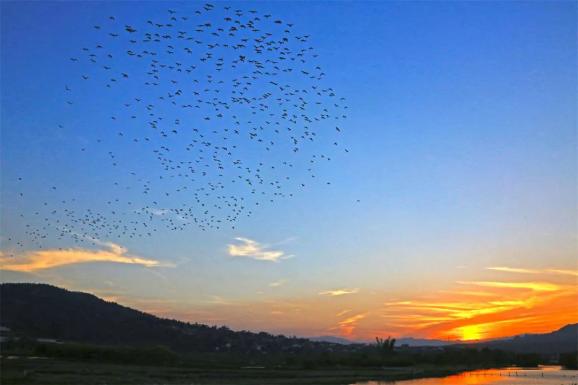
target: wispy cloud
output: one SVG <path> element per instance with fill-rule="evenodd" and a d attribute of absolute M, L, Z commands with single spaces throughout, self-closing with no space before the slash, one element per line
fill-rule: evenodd
<path fill-rule="evenodd" d="M 574 276 L 578 277 L 578 270 L 574 270 L 556 269 L 548 269 L 547 272 L 550 273 L 554 274 L 567 275 Z"/>
<path fill-rule="evenodd" d="M 142 208 L 141 211 L 148 214 L 161 218 L 165 217 L 168 218 L 173 218 L 185 223 L 190 223 L 190 221 L 179 214 L 179 210 L 170 208 L 150 208 Z"/>
<path fill-rule="evenodd" d="M 278 262 L 281 260 L 291 258 L 293 255 L 287 255 L 284 251 L 271 249 L 267 245 L 261 244 L 257 241 L 242 237 L 238 237 L 234 239 L 239 243 L 228 245 L 228 251 L 229 255 L 237 257 L 243 257 L 258 260 L 274 262 Z"/>
<path fill-rule="evenodd" d="M 349 289 L 345 288 L 341 289 L 323 291 L 318 293 L 319 295 L 336 296 L 341 296 L 350 294 L 354 294 L 359 292 L 358 288 Z"/>
<path fill-rule="evenodd" d="M 485 269 L 496 271 L 506 272 L 510 273 L 533 274 L 554 274 L 563 275 L 578 276 L 578 270 L 562 269 L 551 268 L 543 269 L 537 269 L 517 268 L 502 266 L 497 266 L 495 267 L 488 267 Z"/>
<path fill-rule="evenodd" d="M 560 289 L 560 286 L 552 283 L 542 282 L 509 282 L 487 281 L 458 281 L 459 284 L 480 286 L 485 287 L 504 288 L 517 289 L 521 289 L 537 291 L 556 291 Z"/>
<path fill-rule="evenodd" d="M 535 274 L 539 272 L 538 270 L 534 270 L 522 268 L 516 268 L 501 266 L 497 266 L 495 267 L 488 267 L 485 269 L 489 270 L 505 272 L 514 273 Z"/>
<path fill-rule="evenodd" d="M 280 279 L 280 280 L 269 283 L 269 287 L 279 287 L 285 285 L 287 282 L 288 281 L 284 279 Z"/>
<path fill-rule="evenodd" d="M 351 309 L 345 309 L 341 311 L 336 314 L 337 317 L 340 317 L 346 314 L 351 312 Z"/>
<path fill-rule="evenodd" d="M 147 208 L 146 211 L 156 216 L 163 216 L 169 213 L 171 211 L 168 209 L 148 208 Z"/>
<path fill-rule="evenodd" d="M 400 316 L 407 320 L 408 312 L 411 312 L 413 319 L 426 324 L 431 321 L 444 321 L 464 319 L 470 319 L 474 317 L 504 312 L 512 309 L 532 306 L 533 298 L 525 300 L 493 301 L 462 301 L 449 299 L 445 302 L 426 300 L 404 301 L 387 303 L 388 308 L 384 310 L 384 318 L 399 318 Z"/>
<path fill-rule="evenodd" d="M 224 298 L 219 296 L 211 296 L 211 299 L 205 302 L 216 305 L 230 305 L 233 303 Z"/>
<path fill-rule="evenodd" d="M 347 318 L 343 320 L 338 323 L 338 329 L 340 330 L 340 334 L 347 337 L 351 336 L 357 327 L 358 323 L 368 315 L 366 313 L 362 313 Z"/>
<path fill-rule="evenodd" d="M 105 262 L 140 265 L 148 267 L 171 266 L 168 264 L 164 264 L 159 261 L 140 257 L 128 254 L 128 250 L 120 245 L 110 242 L 104 243 L 106 249 L 96 250 L 92 250 L 76 248 L 64 249 L 37 250 L 27 252 L 11 257 L 0 256 L 0 269 L 12 271 L 25 272 L 31 272 L 68 265 L 84 263 L 99 262 Z"/>

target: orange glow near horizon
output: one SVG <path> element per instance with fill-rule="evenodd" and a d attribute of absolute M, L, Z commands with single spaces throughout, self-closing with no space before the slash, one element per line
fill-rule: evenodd
<path fill-rule="evenodd" d="M 555 330 L 567 324 L 578 322 L 578 288 L 575 271 L 555 269 L 536 270 L 526 269 L 504 269 L 497 273 L 500 280 L 468 281 L 456 281 L 450 288 L 421 297 L 406 298 L 396 301 L 385 302 L 380 310 L 367 312 L 365 317 L 357 321 L 342 335 L 370 341 L 376 334 L 383 337 L 390 335 L 397 337 L 409 336 L 436 339 L 470 341 L 498 338 L 527 333 L 543 333 Z M 526 280 L 528 274 L 534 279 Z"/>
<path fill-rule="evenodd" d="M 225 325 L 237 330 L 267 331 L 276 334 L 298 335 L 308 337 L 332 335 L 360 341 L 373 341 L 375 337 L 409 337 L 456 341 L 471 341 L 498 338 L 528 333 L 544 333 L 553 331 L 565 325 L 578 322 L 578 288 L 576 271 L 567 269 L 536 269 L 500 267 L 479 271 L 480 280 L 457 280 L 440 289 L 427 294 L 397 293 L 393 298 L 393 293 L 372 291 L 360 288 L 340 290 L 339 295 L 319 295 L 319 290 L 312 290 L 310 296 L 294 297 L 275 297 L 264 294 L 261 300 L 225 298 L 208 294 L 206 299 L 194 302 L 181 297 L 136 298 L 113 292 L 94 292 L 95 294 L 159 316 L 215 325 Z M 290 286 L 292 282 L 286 281 L 283 286 Z"/>
<path fill-rule="evenodd" d="M 355 295 L 341 296 L 312 296 L 303 298 L 279 299 L 260 302 L 234 302 L 227 305 L 208 305 L 204 310 L 213 319 L 219 319 L 234 328 L 241 329 L 262 330 L 306 336 L 335 335 L 354 340 L 373 341 L 375 337 L 409 337 L 459 341 L 471 341 L 498 338 L 527 333 L 543 333 L 555 330 L 567 324 L 578 322 L 578 289 L 574 275 L 565 270 L 563 274 L 550 272 L 539 276 L 519 268 L 520 271 L 500 271 L 500 280 L 470 281 L 456 281 L 445 289 L 421 296 L 416 295 L 383 302 L 388 293 L 370 293 L 360 289 Z M 521 274 L 532 274 L 536 280 L 523 280 Z"/>
<path fill-rule="evenodd" d="M 570 323 L 578 323 L 578 287 L 573 275 L 567 270 L 559 274 L 553 269 L 549 269 L 547 274 L 543 274 L 540 281 L 520 281 L 514 280 L 492 281 L 458 281 L 455 285 L 468 286 L 468 290 L 442 291 L 423 298 L 385 303 L 383 315 L 389 325 L 395 325 L 397 334 L 417 336 L 428 338 L 470 341 L 505 337 L 518 334 L 548 332 Z M 536 274 L 536 272 L 525 269 L 502 269 L 510 274 Z"/>

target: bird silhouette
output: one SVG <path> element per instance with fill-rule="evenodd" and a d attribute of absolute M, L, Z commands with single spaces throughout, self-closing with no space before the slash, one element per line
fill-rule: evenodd
<path fill-rule="evenodd" d="M 249 207 L 259 207 L 302 194 L 310 184 L 332 185 L 322 176 L 326 166 L 321 164 L 350 150 L 339 150 L 344 139 L 337 140 L 334 135 L 344 135 L 340 126 L 347 117 L 348 104 L 327 82 L 326 75 L 310 42 L 310 35 L 294 33 L 296 26 L 255 9 L 245 10 L 204 4 L 195 10 L 170 9 L 155 20 L 131 20 L 131 24 L 117 25 L 115 16 L 108 17 L 110 22 L 93 25 L 94 41 L 87 41 L 79 56 L 69 58 L 72 74 L 77 73 L 88 87 L 105 88 L 113 100 L 122 100 L 117 107 L 102 113 L 110 118 L 98 122 L 103 128 L 101 137 L 79 147 L 84 157 L 104 155 L 108 162 L 100 166 L 113 169 L 105 194 L 96 194 L 91 205 L 82 205 L 76 199 L 58 200 L 57 186 L 52 186 L 53 200 L 44 202 L 30 221 L 23 232 L 29 241 L 41 246 L 51 233 L 58 239 L 67 239 L 78 244 L 104 239 L 139 238 L 153 237 L 161 230 L 182 231 L 195 227 L 203 231 L 238 228 L 238 222 L 254 213 Z M 84 106 L 94 102 L 91 92 L 82 92 L 65 85 L 66 104 Z M 124 145 L 139 161 L 115 152 Z M 134 168 L 140 161 L 151 166 L 144 169 Z"/>

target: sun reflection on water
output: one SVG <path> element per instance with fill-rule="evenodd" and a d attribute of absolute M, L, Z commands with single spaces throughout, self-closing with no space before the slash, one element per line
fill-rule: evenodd
<path fill-rule="evenodd" d="M 545 366 L 537 369 L 527 369 L 515 368 L 493 369 L 476 370 L 441 378 L 428 378 L 412 380 L 398 381 L 378 381 L 360 382 L 353 385 L 390 385 L 394 384 L 401 385 L 573 385 L 578 384 L 578 371 L 574 370 L 562 370 L 556 366 Z"/>

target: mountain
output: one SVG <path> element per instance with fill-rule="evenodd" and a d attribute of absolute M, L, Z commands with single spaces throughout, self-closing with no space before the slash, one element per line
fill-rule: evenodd
<path fill-rule="evenodd" d="M 176 352 L 182 353 L 199 352 L 227 352 L 245 354 L 259 354 L 289 352 L 306 352 L 328 350 L 339 350 L 340 345 L 312 341 L 302 338 L 276 336 L 263 332 L 233 331 L 227 328 L 188 323 L 175 320 L 161 318 L 110 302 L 105 301 L 91 294 L 75 292 L 44 284 L 14 283 L 0 284 L 0 321 L 2 326 L 7 327 L 14 333 L 33 338 L 48 338 L 63 341 L 102 345 L 145 346 L 165 346 Z"/>
<path fill-rule="evenodd" d="M 352 341 L 345 338 L 338 337 L 334 336 L 320 336 L 318 337 L 310 337 L 309 339 L 313 341 L 320 342 L 325 342 L 339 344 L 344 345 L 348 345 L 358 343 L 357 341 Z"/>
<path fill-rule="evenodd" d="M 578 323 L 567 325 L 553 332 L 541 334 L 528 334 L 520 335 L 505 339 L 477 343 L 473 346 L 485 347 L 520 353 L 531 353 L 554 354 L 572 352 L 578 350 Z"/>
<path fill-rule="evenodd" d="M 439 347 L 451 344 L 447 341 L 431 339 L 424 339 L 408 337 L 406 338 L 401 338 L 397 339 L 396 344 L 398 346 L 406 345 L 410 347 Z"/>
<path fill-rule="evenodd" d="M 408 337 L 404 337 L 396 339 L 396 346 L 399 347 L 406 345 L 409 347 L 439 347 L 449 345 L 450 343 L 446 341 L 430 339 L 424 339 Z M 357 344 L 372 344 L 376 341 L 361 341 L 349 340 L 341 337 L 333 336 L 321 336 L 319 337 L 312 337 L 308 339 L 315 341 L 334 343 L 344 345 Z"/>

